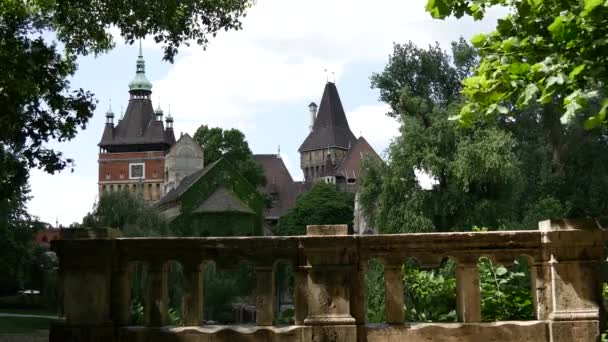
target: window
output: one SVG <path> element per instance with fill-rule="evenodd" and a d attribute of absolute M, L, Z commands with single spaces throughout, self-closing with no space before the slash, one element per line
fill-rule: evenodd
<path fill-rule="evenodd" d="M 143 163 L 130 163 L 129 166 L 129 178 L 132 179 L 144 179 L 145 177 L 145 164 Z"/>
<path fill-rule="evenodd" d="M 102 188 L 102 192 L 108 191 L 107 190 L 107 189 L 105 185 L 103 185 Z"/>
<path fill-rule="evenodd" d="M 110 174 L 108 171 L 105 176 L 105 179 L 108 180 L 110 179 Z"/>

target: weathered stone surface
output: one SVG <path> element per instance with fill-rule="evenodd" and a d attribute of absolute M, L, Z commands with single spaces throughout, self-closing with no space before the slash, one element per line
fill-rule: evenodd
<path fill-rule="evenodd" d="M 314 235 L 318 236 L 319 235 L 325 236 L 332 235 L 348 235 L 348 225 L 308 225 L 306 228 L 308 236 Z"/>
<path fill-rule="evenodd" d="M 463 324 L 459 323 L 441 324 L 422 323 L 418 324 L 406 324 L 399 326 L 392 325 L 388 326 L 386 325 L 370 326 L 367 328 L 366 339 L 360 339 L 361 342 L 395 342 L 399 341 L 424 342 L 428 341 L 439 342 L 540 342 L 548 342 L 547 327 L 547 322 L 532 321 L 528 322 L 507 322 Z M 591 340 L 570 340 L 571 342 L 578 341 L 593 341 Z"/>
<path fill-rule="evenodd" d="M 152 328 L 136 327 L 124 328 L 119 331 L 119 338 L 116 342 L 262 342 L 294 342 L 305 341 L 302 337 L 302 327 L 249 327 L 227 326 L 208 326 L 206 327 L 174 327 Z"/>
<path fill-rule="evenodd" d="M 600 266 L 604 259 L 603 245 L 608 233 L 597 228 L 605 225 L 598 220 L 561 220 L 541 223 L 539 231 L 413 234 L 360 236 L 346 235 L 346 226 L 315 226 L 307 230 L 312 235 L 291 237 L 173 238 L 113 238 L 111 232 L 92 237 L 54 241 L 52 246 L 60 258 L 60 274 L 63 285 L 66 323 L 52 327 L 50 342 L 182 341 L 186 342 L 233 341 L 371 342 L 378 341 L 501 341 L 590 342 L 599 340 L 600 286 Z M 179 260 L 184 266 L 185 289 L 184 318 L 187 325 L 198 325 L 202 319 L 202 282 L 200 264 L 213 260 L 221 267 L 235 265 L 242 260 L 252 261 L 257 273 L 257 327 L 233 326 L 167 327 L 167 288 L 166 265 L 169 260 Z M 400 267 L 405 260 L 416 259 L 422 267 L 437 266 L 447 256 L 457 262 L 457 314 L 461 323 L 445 324 L 404 324 L 403 292 Z M 509 263 L 522 254 L 527 257 L 531 268 L 533 299 L 537 321 L 481 323 L 477 262 L 481 256 L 503 263 Z M 388 326 L 365 326 L 365 264 L 373 257 L 384 263 Z M 290 262 L 295 268 L 295 326 L 274 328 L 274 269 L 278 260 Z M 146 310 L 146 327 L 127 327 L 131 264 L 137 260 L 148 264 L 149 280 Z"/>

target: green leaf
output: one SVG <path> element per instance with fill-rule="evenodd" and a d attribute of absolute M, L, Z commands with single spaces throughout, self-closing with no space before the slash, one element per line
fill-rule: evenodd
<path fill-rule="evenodd" d="M 585 68 L 586 67 L 585 64 L 581 64 L 572 70 L 569 75 L 570 80 L 574 80 Z"/>
<path fill-rule="evenodd" d="M 603 0 L 584 0 L 584 6 L 585 4 L 583 15 L 585 15 L 589 13 L 595 9 L 597 7 L 601 5 Z M 606 4 L 603 5 L 606 6 Z"/>
<path fill-rule="evenodd" d="M 500 276 L 504 275 L 509 272 L 508 271 L 505 267 L 501 266 L 498 266 L 495 271 L 496 275 Z"/>
<path fill-rule="evenodd" d="M 555 37 L 560 37 L 563 35 L 564 31 L 564 18 L 561 16 L 557 16 L 559 17 L 556 17 L 553 23 L 548 26 L 548 29 L 551 34 Z"/>
<path fill-rule="evenodd" d="M 476 35 L 471 39 L 471 43 L 476 47 L 481 47 L 485 41 L 487 36 L 483 33 L 480 33 Z"/>

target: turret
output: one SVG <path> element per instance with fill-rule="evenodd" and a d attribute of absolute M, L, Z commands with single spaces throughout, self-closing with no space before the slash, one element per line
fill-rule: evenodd
<path fill-rule="evenodd" d="M 106 125 L 109 125 L 113 127 L 114 123 L 113 121 L 114 119 L 114 114 L 111 108 L 111 102 L 110 102 L 108 110 L 106 113 Z"/>
<path fill-rule="evenodd" d="M 155 111 L 155 113 L 156 121 L 161 122 L 162 122 L 163 118 L 163 111 L 160 106 L 160 102 Z"/>

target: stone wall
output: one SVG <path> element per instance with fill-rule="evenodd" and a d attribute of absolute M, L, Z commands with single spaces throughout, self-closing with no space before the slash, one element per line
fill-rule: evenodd
<path fill-rule="evenodd" d="M 596 220 L 571 221 L 542 221 L 539 231 L 514 231 L 355 236 L 346 234 L 347 226 L 308 226 L 308 236 L 278 237 L 189 238 L 108 238 L 68 239 L 53 242 L 53 249 L 59 254 L 64 288 L 66 323 L 52 327 L 50 341 L 201 341 L 299 341 L 332 342 L 369 341 L 544 341 L 548 342 L 599 341 L 600 293 L 601 267 L 604 259 L 604 241 L 608 236 Z M 219 267 L 229 267 L 244 259 L 253 262 L 256 274 L 256 326 L 216 326 L 203 324 L 202 263 L 213 259 Z M 522 254 L 529 258 L 536 320 L 481 323 L 479 276 L 476 262 L 482 255 L 500 263 L 509 263 Z M 436 267 L 447 256 L 456 261 L 457 323 L 406 323 L 401 265 L 405 259 L 414 258 L 424 267 Z M 384 265 L 387 324 L 377 326 L 365 325 L 365 267 L 370 259 L 379 259 Z M 295 271 L 295 325 L 275 327 L 275 267 L 278 260 L 291 262 Z M 148 263 L 149 284 L 144 326 L 129 326 L 130 266 L 135 260 Z M 167 326 L 167 264 L 168 260 L 179 260 L 184 268 L 185 289 L 184 300 L 184 327 Z"/>

